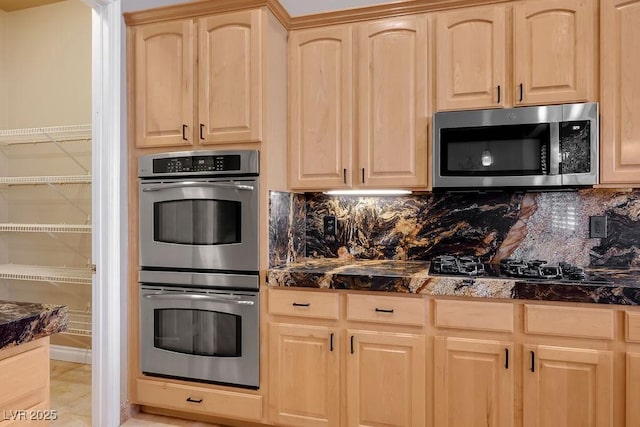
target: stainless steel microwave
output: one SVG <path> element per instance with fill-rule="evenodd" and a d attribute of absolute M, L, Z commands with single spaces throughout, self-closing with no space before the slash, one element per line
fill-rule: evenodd
<path fill-rule="evenodd" d="M 433 189 L 481 189 L 495 187 L 514 187 L 518 188 L 584 186 L 598 184 L 598 103 L 593 103 L 559 105 L 486 110 L 443 112 L 434 114 L 433 139 Z"/>

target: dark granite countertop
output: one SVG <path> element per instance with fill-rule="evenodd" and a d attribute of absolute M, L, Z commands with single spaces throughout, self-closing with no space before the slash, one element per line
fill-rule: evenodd
<path fill-rule="evenodd" d="M 68 323 L 68 307 L 49 304 L 31 303 L 4 301 L 0 301 L 0 349 L 14 345 L 22 344 L 57 333 L 66 331 Z"/>
<path fill-rule="evenodd" d="M 394 292 L 445 296 L 560 301 L 607 304 L 640 305 L 640 269 L 593 268 L 587 270 L 607 279 L 607 283 L 596 284 L 577 282 L 568 283 L 564 282 L 525 280 L 517 278 L 442 276 L 429 275 L 429 262 L 382 260 L 346 260 L 334 258 L 323 258 L 319 259 L 308 259 L 296 263 L 270 268 L 268 274 L 268 285 L 278 286 Z"/>

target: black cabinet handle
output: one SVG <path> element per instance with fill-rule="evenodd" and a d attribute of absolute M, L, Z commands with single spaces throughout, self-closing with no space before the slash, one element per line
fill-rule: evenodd
<path fill-rule="evenodd" d="M 534 351 L 530 351 L 531 357 L 531 372 L 535 372 L 535 355 Z"/>
<path fill-rule="evenodd" d="M 330 351 L 333 352 L 334 346 L 333 342 L 334 338 L 334 333 L 331 333 L 330 336 Z"/>
<path fill-rule="evenodd" d="M 395 311 L 392 309 L 385 309 L 375 308 L 376 313 L 377 312 L 388 313 L 392 313 Z"/>
<path fill-rule="evenodd" d="M 353 334 L 350 338 L 350 353 L 353 354 L 354 352 L 354 338 Z"/>
<path fill-rule="evenodd" d="M 202 398 L 198 399 L 193 399 L 190 397 L 189 396 L 186 400 L 187 402 L 196 403 L 202 403 L 203 399 Z"/>
<path fill-rule="evenodd" d="M 509 349 L 507 348 L 505 348 L 505 369 L 509 369 Z"/>
<path fill-rule="evenodd" d="M 187 125 L 183 124 L 182 127 L 182 138 L 184 141 L 188 141 L 188 139 L 186 135 Z"/>
<path fill-rule="evenodd" d="M 501 87 L 499 84 L 497 87 L 497 103 L 499 104 L 501 101 Z"/>
<path fill-rule="evenodd" d="M 362 168 L 362 182 L 364 185 L 365 181 L 365 168 Z"/>
<path fill-rule="evenodd" d="M 345 167 L 343 170 L 343 183 L 346 184 L 347 184 L 347 170 Z"/>
<path fill-rule="evenodd" d="M 310 305 L 310 303 L 298 303 L 294 302 L 293 304 L 292 302 L 292 306 L 297 307 L 309 307 Z"/>
<path fill-rule="evenodd" d="M 523 100 L 523 83 L 520 83 L 519 88 L 520 95 L 519 100 L 521 103 Z"/>
<path fill-rule="evenodd" d="M 204 124 L 200 124 L 199 135 L 201 140 L 204 140 L 203 132 L 204 130 Z"/>

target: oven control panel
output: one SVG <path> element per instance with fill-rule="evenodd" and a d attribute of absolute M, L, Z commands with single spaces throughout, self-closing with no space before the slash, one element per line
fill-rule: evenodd
<path fill-rule="evenodd" d="M 153 173 L 179 173 L 202 172 L 236 172 L 240 170 L 240 155 L 221 155 L 217 156 L 211 155 L 205 156 L 179 157 L 170 158 L 154 159 L 153 164 Z"/>
<path fill-rule="evenodd" d="M 238 151 L 211 151 L 179 152 L 142 156 L 139 160 L 139 177 L 167 176 L 194 175 L 258 175 L 258 154 L 257 150 Z"/>

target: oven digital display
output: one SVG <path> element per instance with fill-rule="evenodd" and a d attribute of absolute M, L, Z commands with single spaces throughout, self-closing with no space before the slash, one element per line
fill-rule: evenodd
<path fill-rule="evenodd" d="M 184 173 L 207 172 L 235 172 L 240 170 L 241 164 L 240 155 L 220 155 L 216 156 L 208 155 L 203 156 L 177 157 L 157 159 L 153 159 L 153 173 Z"/>

